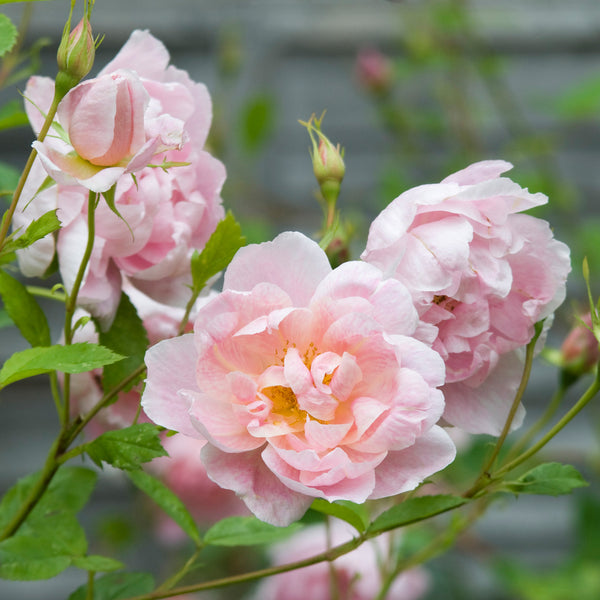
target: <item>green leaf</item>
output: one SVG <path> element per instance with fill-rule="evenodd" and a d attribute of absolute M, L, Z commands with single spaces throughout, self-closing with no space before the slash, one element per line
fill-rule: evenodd
<path fill-rule="evenodd" d="M 17 127 L 29 125 L 29 121 L 25 111 L 23 111 L 21 104 L 18 100 L 12 100 L 0 108 L 0 131 Z M 6 189 L 1 184 L 0 185 L 0 189 Z"/>
<path fill-rule="evenodd" d="M 196 524 L 194 520 L 181 500 L 168 488 L 163 483 L 142 470 L 128 471 L 128 475 L 134 484 L 156 502 L 181 528 L 197 545 L 201 544 L 202 540 Z"/>
<path fill-rule="evenodd" d="M 100 572 L 105 572 L 118 570 L 124 568 L 124 565 L 120 561 L 107 557 L 96 555 L 88 555 L 90 556 L 75 557 L 72 561 L 73 566 L 89 571 Z"/>
<path fill-rule="evenodd" d="M 58 345 L 43 347 L 36 347 L 15 353 L 5 362 L 0 372 L 0 389 L 13 382 L 40 374 L 55 371 L 67 373 L 82 373 L 121 360 L 123 357 L 98 344 L 84 343 L 78 343 L 68 346 Z"/>
<path fill-rule="evenodd" d="M 61 467 L 35 507 L 14 536 L 0 543 L 0 577 L 18 580 L 32 580 L 49 578 L 55 576 L 70 565 L 73 557 L 83 556 L 87 550 L 87 543 L 84 532 L 74 514 L 85 505 L 96 482 L 96 473 L 84 467 Z M 21 480 L 6 493 L 0 504 L 0 529 L 3 529 L 18 511 L 36 483 L 41 474 L 35 473 Z"/>
<path fill-rule="evenodd" d="M 98 327 L 100 332 L 99 337 L 100 344 L 124 356 L 124 359 L 105 367 L 103 371 L 102 382 L 104 391 L 109 392 L 134 371 L 144 362 L 144 356 L 149 344 L 147 332 L 134 306 L 126 294 L 122 293 L 121 298 L 114 321 L 109 330 L 104 332 Z M 128 391 L 137 382 L 133 381 L 122 391 Z"/>
<path fill-rule="evenodd" d="M 151 574 L 145 573 L 137 573 L 119 572 L 102 576 L 94 581 L 94 600 L 125 600 L 131 597 L 149 593 L 153 591 L 154 587 L 154 580 Z M 69 596 L 68 600 L 87 600 L 87 584 L 79 588 Z"/>
<path fill-rule="evenodd" d="M 204 287 L 209 279 L 227 267 L 235 254 L 245 243 L 245 239 L 241 233 L 241 228 L 230 211 L 226 216 L 217 226 L 201 253 L 195 252 L 191 264 L 194 288 L 199 293 Z"/>
<path fill-rule="evenodd" d="M 87 502 L 96 484 L 97 474 L 90 469 L 83 467 L 60 467 L 47 489 L 25 523 L 30 519 L 37 519 L 56 511 L 68 511 L 75 513 L 82 509 Z M 10 489 L 4 495 L 0 503 L 0 530 L 3 530 L 20 508 L 28 496 L 32 488 L 41 474 L 36 472 L 20 480 Z"/>
<path fill-rule="evenodd" d="M 253 152 L 257 150 L 266 142 L 273 131 L 274 126 L 275 104 L 272 97 L 266 94 L 259 94 L 247 101 L 240 114 L 240 125 L 241 140 L 244 148 L 249 152 Z"/>
<path fill-rule="evenodd" d="M 224 519 L 212 526 L 205 535 L 204 540 L 206 544 L 222 546 L 242 546 L 267 544 L 282 540 L 303 527 L 300 523 L 295 523 L 287 527 L 277 527 L 261 521 L 255 517 L 246 517 L 238 516 Z"/>
<path fill-rule="evenodd" d="M 60 228 L 61 224 L 56 215 L 56 209 L 44 213 L 40 218 L 31 222 L 23 234 L 18 237 L 10 239 L 5 246 L 4 251 L 11 252 L 18 249 L 22 249 L 31 245 L 35 242 Z"/>
<path fill-rule="evenodd" d="M 27 290 L 24 285 L 4 271 L 0 270 L 0 295 L 4 303 L 6 311 L 25 339 L 33 346 L 49 346 L 51 342 L 50 329 L 44 313 L 35 299 Z"/>
<path fill-rule="evenodd" d="M 34 536 L 19 535 L 5 540 L 0 543 L 0 577 L 12 580 L 36 580 L 52 578 L 66 569 L 71 563 L 71 557 L 63 554 L 57 554 L 54 548 L 44 539 Z"/>
<path fill-rule="evenodd" d="M 465 504 L 467 500 L 460 497 L 448 495 L 437 495 L 412 498 L 394 506 L 383 513 L 371 524 L 368 531 L 371 533 L 381 532 L 408 525 L 429 518 L 456 508 Z"/>
<path fill-rule="evenodd" d="M 87 552 L 87 541 L 83 529 L 77 520 L 75 514 L 65 509 L 57 509 L 41 514 L 31 515 L 19 529 L 15 537 L 27 536 L 35 538 L 52 548 L 55 555 L 82 556 Z"/>
<path fill-rule="evenodd" d="M 323 499 L 316 498 L 311 505 L 312 509 L 327 515 L 333 516 L 345 521 L 353 526 L 359 533 L 363 533 L 368 528 L 369 522 L 369 515 L 364 505 L 359 505 L 349 501 L 338 501 L 331 503 Z"/>
<path fill-rule="evenodd" d="M 160 442 L 158 434 L 158 427 L 149 423 L 143 423 L 130 426 L 124 429 L 106 432 L 85 446 L 86 452 L 99 467 L 104 462 L 121 469 L 139 469 L 141 464 L 157 457 L 167 455 Z"/>
<path fill-rule="evenodd" d="M 515 493 L 535 494 L 556 496 L 570 493 L 576 488 L 587 486 L 589 485 L 578 471 L 572 466 L 554 462 L 539 465 L 529 471 L 513 482 L 506 482 L 503 487 L 506 490 Z"/>
<path fill-rule="evenodd" d="M 17 41 L 18 33 L 17 29 L 10 19 L 4 14 L 0 13 L 0 56 L 4 55 L 11 50 Z"/>

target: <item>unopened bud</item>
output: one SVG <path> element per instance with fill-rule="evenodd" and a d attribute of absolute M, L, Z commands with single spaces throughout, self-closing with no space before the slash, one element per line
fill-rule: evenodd
<path fill-rule="evenodd" d="M 59 70 L 71 75 L 79 83 L 90 71 L 93 65 L 95 54 L 95 45 L 90 24 L 88 20 L 84 17 L 68 36 L 63 35 L 57 54 L 57 59 Z"/>
<path fill-rule="evenodd" d="M 313 116 L 307 123 L 302 123 L 307 127 L 312 143 L 312 148 L 311 155 L 314 173 L 321 189 L 322 194 L 327 203 L 335 205 L 335 203 L 339 194 L 340 186 L 345 174 L 345 164 L 343 158 L 343 150 L 338 143 L 336 147 L 321 131 L 320 126 L 322 119 L 317 119 Z"/>
<path fill-rule="evenodd" d="M 356 73 L 359 81 L 364 88 L 369 92 L 376 95 L 382 95 L 389 92 L 394 82 L 394 68 L 390 59 L 377 50 L 372 48 L 365 48 L 359 52 L 356 62 Z"/>
<path fill-rule="evenodd" d="M 592 319 L 589 313 L 581 317 L 582 322 L 574 327 L 563 342 L 561 349 L 563 369 L 572 375 L 578 377 L 588 372 L 597 364 L 600 359 L 600 354 L 599 343 L 592 330 Z"/>
<path fill-rule="evenodd" d="M 57 60 L 59 71 L 56 83 L 65 93 L 80 82 L 90 71 L 94 62 L 96 46 L 87 14 L 81 20 L 77 26 L 69 33 L 69 22 L 65 28 L 57 53 Z"/>

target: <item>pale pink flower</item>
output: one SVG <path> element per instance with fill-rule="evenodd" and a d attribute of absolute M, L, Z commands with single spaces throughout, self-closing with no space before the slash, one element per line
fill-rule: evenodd
<path fill-rule="evenodd" d="M 235 490 L 257 517 L 275 524 L 287 524 L 303 515 L 314 497 L 360 502 L 408 491 L 453 460 L 456 449 L 445 432 L 435 424 L 443 412 L 444 400 L 438 388 L 444 381 L 444 366 L 438 354 L 412 336 L 421 325 L 406 288 L 395 280 L 382 281 L 381 271 L 362 262 L 348 262 L 332 271 L 324 251 L 300 233 L 288 232 L 267 243 L 241 248 L 226 271 L 223 292 L 199 310 L 194 326 L 194 334 L 160 342 L 146 354 L 148 374 L 142 405 L 152 421 L 189 436 L 208 439 L 201 455 L 209 477 L 225 488 Z"/>
<path fill-rule="evenodd" d="M 182 164 L 165 170 L 136 165 L 136 182 L 129 176 L 116 177 L 115 205 L 123 219 L 119 218 L 103 200 L 97 206 L 94 249 L 79 297 L 79 304 L 99 318 L 105 327 L 109 325 L 117 306 L 124 277 L 129 278 L 134 285 L 161 302 L 183 305 L 189 297 L 189 261 L 194 250 L 201 250 L 224 214 L 220 194 L 225 178 L 225 166 L 203 149 L 212 117 L 211 100 L 204 85 L 193 82 L 185 72 L 168 65 L 169 56 L 162 43 L 147 32 L 135 31 L 115 58 L 101 73 L 97 81 L 118 81 L 122 88 L 135 80 L 135 97 L 145 97 L 147 106 L 143 115 L 142 130 L 137 116 L 118 128 L 119 133 L 129 127 L 131 145 L 124 152 L 131 153 L 143 136 L 145 146 L 151 138 L 153 149 L 162 153 L 153 159 L 159 165 L 164 161 Z M 64 185 L 74 179 L 57 177 L 60 184 L 38 192 L 47 175 L 38 159 L 28 180 L 15 217 L 15 226 L 25 226 L 44 212 L 55 208 L 62 225 L 56 246 L 60 271 L 66 286 L 70 291 L 80 265 L 87 239 L 87 188 L 80 185 Z M 66 109 L 65 126 L 84 133 L 74 135 L 76 142 L 86 147 L 87 162 L 123 149 L 112 137 L 116 130 L 109 128 L 105 142 L 96 148 L 86 136 L 78 110 L 87 118 L 88 110 L 82 110 L 96 98 L 89 98 L 84 83 L 80 100 L 74 95 L 75 110 Z M 19 254 L 20 268 L 28 275 L 42 275 L 51 263 L 54 253 L 54 237 L 49 236 Z M 36 105 L 27 103 L 27 112 L 35 131 L 40 129 L 43 119 L 37 107 L 47 109 L 53 94 L 53 81 L 35 76 L 29 80 L 26 94 Z M 52 144 L 65 144 L 58 138 L 52 138 Z M 113 169 L 89 164 L 106 172 Z M 166 149 L 180 146 L 178 140 L 185 142 L 180 149 Z M 170 134 L 181 129 L 181 135 Z"/>
<path fill-rule="evenodd" d="M 150 98 L 139 77 L 133 72 L 123 70 L 101 76 L 81 83 L 67 93 L 59 105 L 56 117 L 58 134 L 53 132 L 42 142 L 36 141 L 33 145 L 50 177 L 59 183 L 66 185 L 77 183 L 94 192 L 104 192 L 111 188 L 123 174 L 134 172 L 146 166 L 155 155 L 167 149 L 180 147 L 184 141 L 182 122 L 177 124 L 179 139 L 170 132 L 170 145 L 165 145 L 165 136 L 152 130 L 145 120 Z M 40 109 L 46 112 L 49 106 L 48 102 L 49 96 L 42 96 L 36 93 L 38 89 L 47 89 L 53 93 L 52 87 L 42 88 L 33 77 L 27 85 L 27 98 L 33 106 L 28 106 L 30 112 Z"/>
<path fill-rule="evenodd" d="M 377 597 L 383 585 L 381 570 L 393 543 L 392 536 L 385 534 L 362 544 L 353 551 L 338 558 L 331 563 L 323 562 L 299 569 L 276 575 L 262 580 L 252 596 L 253 600 L 331 600 L 332 578 L 338 591 L 340 600 L 371 600 Z M 269 553 L 274 565 L 281 565 L 310 558 L 327 550 L 328 533 L 324 525 L 312 525 L 284 542 L 273 546 Z M 416 600 L 425 594 L 429 585 L 429 579 L 426 572 L 421 568 L 412 568 L 400 574 L 394 581 L 385 596 L 386 600 Z M 334 519 L 330 525 L 329 537 L 331 548 L 349 541 L 357 534 L 349 525 Z"/>
<path fill-rule="evenodd" d="M 197 522 L 205 524 L 211 524 L 226 517 L 249 514 L 244 504 L 232 491 L 221 488 L 208 477 L 203 464 L 200 459 L 200 451 L 207 441 L 178 434 L 173 436 L 168 436 L 163 439 L 163 446 L 169 455 L 155 459 L 147 465 L 149 470 L 162 479 L 167 486 L 179 497 Z M 162 539 L 171 543 L 181 541 L 185 536 L 179 527 L 161 511 L 159 518 L 159 534 Z"/>
<path fill-rule="evenodd" d="M 211 108 L 209 95 L 203 84 L 193 82 L 185 72 L 168 65 L 170 56 L 163 44 L 146 31 L 136 30 L 115 58 L 100 73 L 97 78 L 83 82 L 71 90 L 60 103 L 57 113 L 58 128 L 42 142 L 33 143 L 43 164 L 51 177 L 61 184 L 77 183 L 94 192 L 104 192 L 110 189 L 123 174 L 136 172 L 145 167 L 153 160 L 159 163 L 170 158 L 163 155 L 165 151 L 181 149 L 189 141 L 195 150 L 200 151 L 205 143 L 211 119 Z M 34 77 L 29 80 L 26 90 L 26 110 L 35 131 L 39 130 L 54 95 L 54 83 L 48 78 Z"/>
<path fill-rule="evenodd" d="M 522 373 L 522 349 L 533 337 L 535 323 L 551 315 L 564 299 L 566 278 L 570 269 L 569 248 L 555 240 L 547 222 L 521 212 L 548 202 L 543 194 L 532 194 L 501 174 L 512 167 L 504 161 L 483 161 L 453 174 L 438 184 L 424 185 L 407 191 L 393 201 L 372 223 L 363 259 L 406 285 L 411 292 L 421 319 L 438 327 L 439 333 L 433 345 L 446 364 L 446 385 L 442 388 L 446 399 L 445 420 L 472 433 L 498 434 L 504 424 Z M 515 428 L 522 422 L 524 411 L 521 407 L 514 422 Z"/>

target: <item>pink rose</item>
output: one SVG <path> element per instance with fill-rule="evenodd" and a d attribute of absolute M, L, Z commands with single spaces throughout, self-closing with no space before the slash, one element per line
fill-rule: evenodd
<path fill-rule="evenodd" d="M 163 136 L 152 128 L 153 120 L 147 118 L 150 97 L 139 77 L 131 71 L 121 70 L 80 83 L 67 94 L 60 103 L 57 112 L 57 121 L 65 133 L 65 137 L 49 136 L 42 142 L 34 142 L 33 147 L 37 150 L 45 169 L 54 180 L 64 185 L 77 183 L 92 191 L 103 192 L 112 187 L 123 174 L 134 172 L 146 166 L 155 155 L 167 149 L 180 147 L 183 142 L 183 122 L 178 122 L 174 127 L 177 132 L 165 146 Z M 52 96 L 35 93 L 41 89 L 53 92 L 52 86 L 42 87 L 34 79 L 27 83 L 27 98 L 38 107 L 47 105 Z M 36 109 L 29 107 L 29 113 Z"/>
<path fill-rule="evenodd" d="M 485 161 L 473 165 L 448 177 L 439 184 L 425 185 L 407 191 L 393 201 L 372 223 L 363 259 L 406 285 L 411 293 L 422 320 L 438 327 L 439 333 L 433 345 L 446 364 L 446 385 L 442 388 L 446 399 L 445 420 L 472 433 L 499 434 L 505 421 L 522 373 L 522 354 L 519 350 L 533 338 L 535 323 L 551 315 L 564 299 L 566 278 L 570 268 L 568 247 L 555 240 L 547 222 L 520 212 L 548 202 L 543 194 L 532 194 L 500 174 L 512 167 L 504 161 Z M 522 406 L 513 426 L 520 425 L 524 413 Z"/>
<path fill-rule="evenodd" d="M 279 574 L 261 581 L 253 596 L 253 600 L 331 600 L 332 576 L 340 596 L 345 600 L 371 600 L 377 597 L 383 585 L 383 579 L 381 574 L 382 564 L 387 564 L 386 557 L 393 549 L 393 539 L 389 534 L 385 534 L 363 544 L 353 551 L 340 557 L 331 563 L 325 562 L 315 564 L 304 568 Z M 314 525 L 305 529 L 283 543 L 275 545 L 270 552 L 274 565 L 280 565 L 307 559 L 325 551 L 328 546 L 328 533 L 324 525 Z M 385 596 L 386 600 L 416 600 L 424 595 L 428 587 L 428 575 L 422 568 L 412 568 L 402 573 L 396 578 Z M 348 524 L 333 519 L 329 534 L 331 546 L 336 546 L 351 540 L 357 534 Z"/>
<path fill-rule="evenodd" d="M 120 71 L 83 82 L 69 92 L 59 105 L 58 116 L 76 153 L 82 158 L 97 166 L 113 166 L 135 155 L 145 143 L 144 116 L 149 97 L 138 77 L 127 71 Z"/>
<path fill-rule="evenodd" d="M 179 150 L 193 137 L 192 146 L 197 150 L 201 150 L 206 139 L 211 119 L 210 98 L 204 85 L 192 81 L 186 73 L 168 65 L 169 55 L 164 45 L 146 31 L 137 30 L 132 33 L 128 41 L 112 62 L 103 69 L 97 78 L 83 82 L 71 90 L 60 103 L 57 114 L 57 120 L 66 136 L 48 136 L 43 143 L 35 142 L 41 161 L 51 177 L 61 184 L 77 183 L 92 191 L 103 192 L 111 188 L 123 174 L 136 172 L 145 167 L 152 161 L 161 162 L 164 156 L 155 156 L 169 150 Z M 54 83 L 47 78 L 33 77 L 28 82 L 26 92 L 26 110 L 35 131 L 39 130 L 54 95 Z"/>
<path fill-rule="evenodd" d="M 221 486 L 235 491 L 257 517 L 275 524 L 287 524 L 300 517 L 315 497 L 352 500 L 359 503 L 409 490 L 453 460 L 456 449 L 445 432 L 435 424 L 443 412 L 444 400 L 438 388 L 444 381 L 444 366 L 438 354 L 412 336 L 421 325 L 407 290 L 397 280 L 382 281 L 381 271 L 365 263 L 349 262 L 332 271 L 324 252 L 303 234 L 287 232 L 268 243 L 241 248 L 226 271 L 223 292 L 199 310 L 192 334 L 159 343 L 147 352 L 148 377 L 142 403 L 147 415 L 156 423 L 190 436 L 209 440 L 201 455 L 209 477 Z"/>
<path fill-rule="evenodd" d="M 189 297 L 189 261 L 194 250 L 201 250 L 224 214 L 220 194 L 225 177 L 224 165 L 203 149 L 212 117 L 211 100 L 204 85 L 193 82 L 185 72 L 168 65 L 169 56 L 164 46 L 147 32 L 135 31 L 119 53 L 94 82 L 86 82 L 75 89 L 63 100 L 65 116 L 59 118 L 67 129 L 79 132 L 72 136 L 94 169 L 123 174 L 130 166 L 108 167 L 93 166 L 90 161 L 135 152 L 141 139 L 140 132 L 145 136 L 139 156 L 151 139 L 152 151 L 162 152 L 154 160 L 159 164 L 165 161 L 185 164 L 166 170 L 138 165 L 134 159 L 137 185 L 131 177 L 116 177 L 115 205 L 125 222 L 112 212 L 103 200 L 97 206 L 94 249 L 79 297 L 79 303 L 108 326 L 114 316 L 124 278 L 129 278 L 134 285 L 161 302 L 183 305 Z M 57 208 L 62 227 L 58 234 L 56 247 L 61 274 L 68 291 L 74 282 L 87 240 L 87 198 L 89 182 L 81 181 L 82 185 L 67 185 L 74 179 L 57 177 L 59 184 L 36 194 L 47 174 L 41 167 L 42 156 L 35 164 L 15 216 L 15 226 L 25 226 L 48 209 Z M 98 146 L 85 136 L 83 124 L 95 100 L 99 82 L 114 90 L 113 102 L 125 104 L 144 97 L 146 106 L 142 122 L 133 117 L 117 128 L 102 127 L 106 135 Z M 42 275 L 51 263 L 54 255 L 54 237 L 49 236 L 18 255 L 20 266 L 27 275 Z M 28 81 L 27 94 L 40 107 L 48 105 L 53 95 L 53 81 L 37 77 Z M 28 103 L 28 116 L 37 131 L 43 121 L 37 109 Z M 53 138 L 51 143 L 68 147 L 61 139 Z"/>

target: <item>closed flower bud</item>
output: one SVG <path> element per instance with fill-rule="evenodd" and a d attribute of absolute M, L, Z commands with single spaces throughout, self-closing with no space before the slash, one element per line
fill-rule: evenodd
<path fill-rule="evenodd" d="M 313 140 L 313 150 L 312 157 L 314 173 L 320 185 L 328 181 L 334 181 L 340 184 L 345 174 L 345 165 L 343 159 L 343 152 L 340 147 L 340 145 L 334 146 L 332 142 L 319 131 L 319 141 L 318 145 Z"/>
<path fill-rule="evenodd" d="M 394 82 L 394 70 L 392 61 L 376 49 L 368 48 L 360 51 L 357 57 L 356 66 L 356 71 L 358 79 L 361 84 L 367 91 L 377 95 L 382 95 L 389 92 Z"/>
<path fill-rule="evenodd" d="M 88 19 L 85 16 L 74 29 L 67 36 L 67 31 L 64 32 L 57 54 L 57 59 L 59 70 L 59 75 L 56 80 L 65 86 L 65 92 L 74 86 L 89 73 L 93 65 L 95 56 L 95 45 L 90 24 Z"/>
<path fill-rule="evenodd" d="M 591 370 L 596 363 L 600 360 L 600 354 L 599 343 L 592 330 L 592 323 L 591 316 L 589 313 L 581 317 L 581 322 L 576 325 L 570 332 L 563 343 L 561 349 L 563 369 L 567 371 L 572 375 L 579 376 L 584 374 Z"/>
<path fill-rule="evenodd" d="M 303 123 L 307 128 L 311 138 L 312 146 L 311 155 L 314 173 L 321 189 L 321 192 L 327 204 L 334 206 L 339 194 L 340 186 L 345 174 L 345 164 L 343 158 L 343 150 L 338 143 L 337 147 L 322 133 L 320 127 L 322 119 L 317 119 L 313 116 L 307 123 Z"/>

